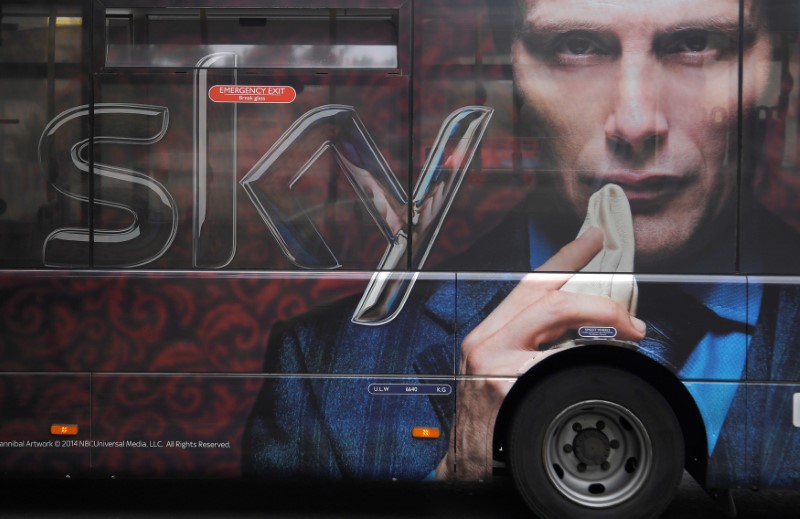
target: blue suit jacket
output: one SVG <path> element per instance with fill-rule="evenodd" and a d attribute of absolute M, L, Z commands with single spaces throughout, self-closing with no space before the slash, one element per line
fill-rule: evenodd
<path fill-rule="evenodd" d="M 454 396 L 372 396 L 367 389 L 372 382 L 454 380 L 461 340 L 499 304 L 517 283 L 512 279 L 494 279 L 490 281 L 458 281 L 432 281 L 418 283 L 401 313 L 390 323 L 375 327 L 356 325 L 350 321 L 357 299 L 351 298 L 277 325 L 271 332 L 264 370 L 268 374 L 247 425 L 243 441 L 243 474 L 271 478 L 300 477 L 378 479 L 423 479 L 433 471 L 446 452 L 454 416 Z M 800 436 L 789 426 L 767 428 L 756 414 L 766 404 L 790 421 L 791 391 L 769 391 L 765 402 L 749 402 L 743 385 L 737 392 L 709 465 L 709 479 L 718 486 L 769 480 L 776 484 L 774 473 L 780 468 L 784 479 L 800 481 Z M 641 287 L 640 300 L 652 302 L 641 306 L 639 316 L 648 321 L 648 336 L 642 343 L 642 351 L 677 372 L 708 327 L 725 327 L 731 323 L 714 322 L 713 312 L 686 294 L 667 284 L 656 288 Z M 758 324 L 751 332 L 749 377 L 759 380 L 797 380 L 800 367 L 800 290 L 783 286 L 765 287 Z M 497 270 L 498 257 L 503 269 L 521 272 L 528 270 L 526 225 L 517 213 L 507 220 L 502 233 L 491 233 L 456 270 L 472 270 L 476 263 Z M 410 429 L 417 426 L 439 427 L 443 434 L 438 440 L 411 440 Z M 383 378 L 350 376 L 346 374 L 381 374 Z M 747 442 L 747 437 L 768 439 L 767 443 Z M 788 451 L 795 455 L 796 462 L 784 455 Z M 796 240 L 795 233 L 783 235 Z"/>
<path fill-rule="evenodd" d="M 376 382 L 445 382 L 454 386 L 457 346 L 465 334 L 481 321 L 514 286 L 515 281 L 502 281 L 474 284 L 459 289 L 459 324 L 455 323 L 455 281 L 418 282 L 411 297 L 400 314 L 391 322 L 378 327 L 355 325 L 350 321 L 357 299 L 352 298 L 339 302 L 335 307 L 317 310 L 276 326 L 272 331 L 265 367 L 265 373 L 283 375 L 266 379 L 247 426 L 244 438 L 243 474 L 264 477 L 299 477 L 381 479 L 423 479 L 433 471 L 446 452 L 454 413 L 454 396 L 376 396 L 368 392 L 368 384 Z M 443 435 L 437 440 L 414 440 L 410 435 L 412 427 L 439 427 Z M 341 376 L 358 374 L 382 374 L 381 378 Z"/>

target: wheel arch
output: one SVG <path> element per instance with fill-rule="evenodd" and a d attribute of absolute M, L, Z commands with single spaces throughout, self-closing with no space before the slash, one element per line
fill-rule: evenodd
<path fill-rule="evenodd" d="M 507 462 L 505 455 L 511 421 L 514 414 L 525 394 L 534 386 L 555 373 L 575 366 L 600 365 L 620 368 L 640 377 L 661 393 L 672 408 L 679 422 L 684 437 L 685 449 L 685 468 L 701 485 L 705 485 L 708 455 L 705 425 L 697 405 L 686 388 L 676 376 L 665 367 L 652 359 L 628 347 L 608 344 L 588 344 L 577 347 L 566 349 L 562 352 L 552 355 L 538 363 L 516 381 L 500 408 L 495 425 L 493 437 L 493 455 L 496 460 Z"/>

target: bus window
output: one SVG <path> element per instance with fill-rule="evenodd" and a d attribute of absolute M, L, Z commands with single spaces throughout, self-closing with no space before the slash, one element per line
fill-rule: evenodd
<path fill-rule="evenodd" d="M 2 7 L 0 33 L 0 99 L 0 167 L 3 173 L 0 177 L 0 265 L 36 267 L 42 264 L 42 245 L 48 235 L 59 228 L 87 227 L 88 213 L 75 198 L 88 196 L 87 179 L 77 170 L 70 157 L 68 143 L 81 141 L 89 135 L 86 123 L 73 121 L 65 125 L 56 137 L 41 138 L 48 122 L 61 112 L 75 106 L 85 105 L 88 101 L 88 87 L 86 71 L 87 56 L 82 23 L 83 14 L 79 3 L 62 2 L 56 5 L 39 5 L 23 3 L 5 3 Z M 73 264 L 88 265 L 88 234 L 71 240 L 65 253 Z"/>
<path fill-rule="evenodd" d="M 394 69 L 399 67 L 397 11 L 383 9 L 285 9 L 156 9 L 107 9 L 106 14 L 106 67 L 192 67 L 204 56 L 220 52 L 235 52 L 239 57 L 238 66 L 287 69 Z"/>

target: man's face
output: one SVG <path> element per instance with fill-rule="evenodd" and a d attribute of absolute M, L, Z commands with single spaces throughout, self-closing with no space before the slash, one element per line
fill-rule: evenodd
<path fill-rule="evenodd" d="M 622 186 L 632 205 L 638 263 L 646 266 L 685 252 L 693 245 L 707 240 L 716 219 L 735 197 L 737 163 L 739 0 L 524 0 L 522 30 L 513 43 L 512 54 L 515 80 L 543 140 L 542 169 L 554 172 L 566 203 L 580 216 L 584 215 L 590 195 L 608 182 Z M 767 85 L 771 46 L 763 23 L 746 0 L 744 15 L 744 62 L 743 109 L 752 108 Z"/>

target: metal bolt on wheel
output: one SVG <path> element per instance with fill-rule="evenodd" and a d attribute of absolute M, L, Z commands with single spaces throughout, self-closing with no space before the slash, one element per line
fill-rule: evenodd
<path fill-rule="evenodd" d="M 601 400 L 591 400 L 577 403 L 563 410 L 550 424 L 546 431 L 543 456 L 547 476 L 558 491 L 576 504 L 593 508 L 611 507 L 624 502 L 633 496 L 640 490 L 652 468 L 652 445 L 645 427 L 633 413 L 624 407 L 615 403 Z"/>

